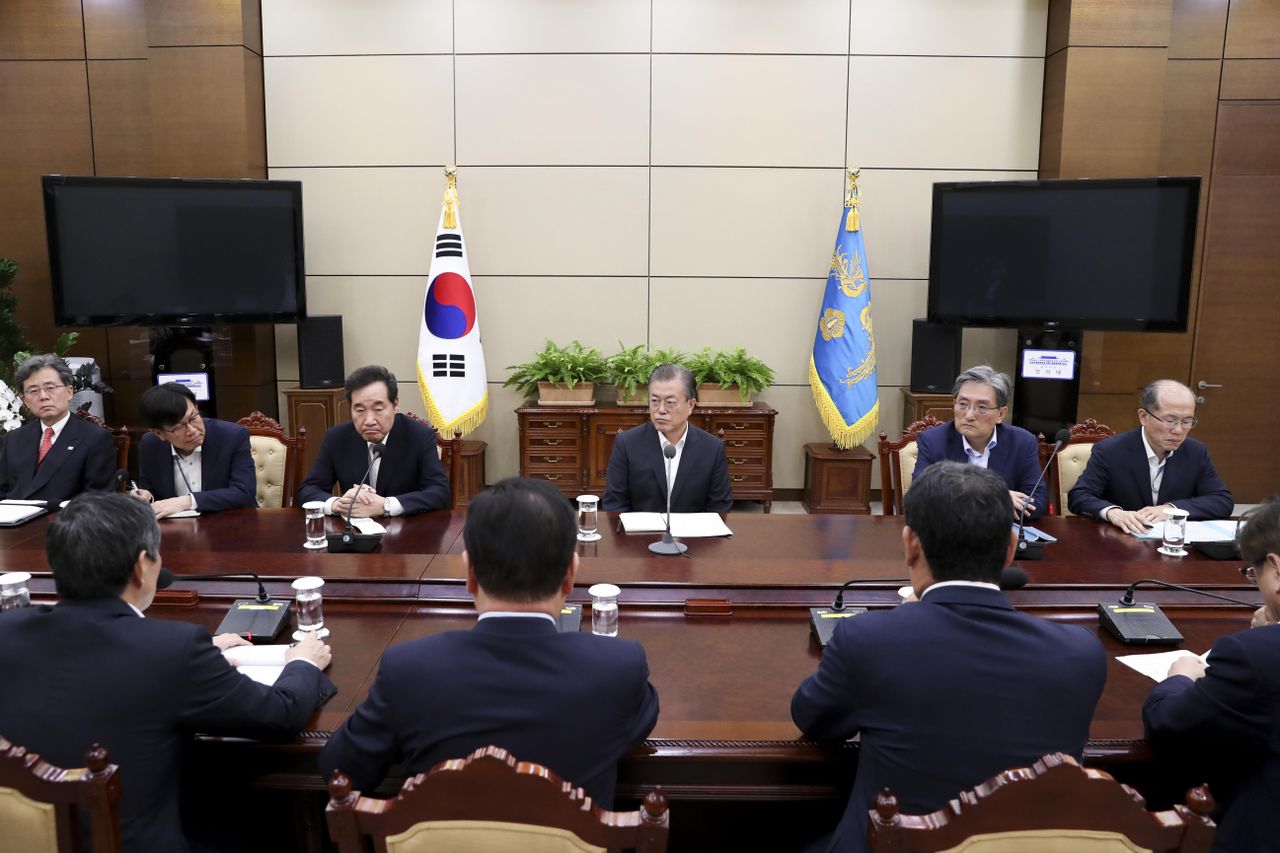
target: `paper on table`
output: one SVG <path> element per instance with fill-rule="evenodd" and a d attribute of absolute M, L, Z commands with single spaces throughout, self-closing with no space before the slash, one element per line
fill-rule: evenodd
<path fill-rule="evenodd" d="M 0 501 L 0 505 L 17 506 L 26 506 L 45 507 L 48 502 L 42 499 L 5 499 Z"/>
<path fill-rule="evenodd" d="M 1186 539 L 1187 543 L 1206 542 L 1229 542 L 1235 539 L 1237 526 L 1239 522 L 1235 520 L 1214 520 L 1187 522 Z M 1142 533 L 1134 534 L 1137 538 L 1145 540 L 1162 540 L 1164 522 L 1157 522 L 1149 529 Z"/>
<path fill-rule="evenodd" d="M 671 531 L 673 536 L 683 538 L 691 538 L 731 536 L 732 532 L 717 513 L 671 513 Z M 641 512 L 624 512 L 619 515 L 624 529 L 628 533 L 660 533 L 666 531 L 665 513 Z"/>
<path fill-rule="evenodd" d="M 352 518 L 352 524 L 361 534 L 383 534 L 387 531 L 383 525 L 371 518 Z"/>
<path fill-rule="evenodd" d="M 1208 652 L 1198 656 L 1185 649 L 1164 652 L 1116 656 L 1117 660 L 1145 676 L 1157 682 L 1161 682 L 1167 678 L 1169 667 L 1178 659 L 1185 656 L 1193 656 L 1207 662 Z"/>
<path fill-rule="evenodd" d="M 284 656 L 291 646 L 282 644 L 275 645 L 258 645 L 236 646 L 223 651 L 223 656 L 237 668 L 239 672 L 257 682 L 270 686 L 275 683 L 287 662 Z"/>
<path fill-rule="evenodd" d="M 43 505 L 20 504 L 16 505 L 7 503 L 0 504 L 0 524 L 7 525 L 16 525 L 44 512 Z"/>
<path fill-rule="evenodd" d="M 196 510 L 192 510 L 188 510 L 182 511 L 165 516 L 164 519 L 172 519 L 195 518 L 200 516 L 200 512 Z"/>

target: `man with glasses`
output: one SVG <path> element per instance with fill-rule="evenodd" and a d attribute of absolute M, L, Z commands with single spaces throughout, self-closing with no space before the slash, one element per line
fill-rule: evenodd
<path fill-rule="evenodd" d="M 1195 394 L 1185 385 L 1168 379 L 1153 381 L 1142 390 L 1138 413 L 1139 427 L 1096 443 L 1086 468 L 1068 494 L 1068 506 L 1072 513 L 1105 520 L 1124 531 L 1139 534 L 1163 520 L 1168 506 L 1188 510 L 1190 520 L 1228 518 L 1234 509 L 1233 497 L 1217 473 L 1204 444 L 1188 436 L 1197 423 Z"/>
<path fill-rule="evenodd" d="M 1280 608 L 1280 497 L 1274 497 L 1247 514 L 1236 538 L 1243 558 L 1251 563 L 1241 571 L 1257 585 L 1264 603 L 1253 619 L 1253 628 L 1218 638 L 1205 661 L 1189 654 L 1172 663 L 1167 677 L 1152 690 L 1142 712 L 1148 739 L 1158 754 L 1183 767 L 1196 782 L 1208 781 L 1215 799 L 1222 807 L 1213 849 L 1217 851 L 1280 851 L 1280 837 L 1273 828 L 1274 810 L 1280 799 L 1280 627 L 1276 623 Z"/>
<path fill-rule="evenodd" d="M 1025 511 L 1027 518 L 1039 518 L 1048 508 L 1046 484 L 1039 481 L 1038 439 L 1027 430 L 1005 423 L 1012 384 L 1009 376 L 986 365 L 979 365 L 960 373 L 953 386 L 954 418 L 951 422 L 921 432 L 917 437 L 918 456 L 912 480 L 921 476 L 931 464 L 943 460 L 973 464 L 993 471 L 1003 478 L 1008 487 L 1015 520 Z"/>
<path fill-rule="evenodd" d="M 111 432 L 70 413 L 70 404 L 73 394 L 71 370 L 62 358 L 48 353 L 30 357 L 18 366 L 14 377 L 23 402 L 35 418 L 6 437 L 2 452 L 4 461 L 0 465 L 0 499 L 46 500 L 49 510 L 57 509 L 59 504 L 82 492 L 108 490 L 114 485 L 117 457 Z"/>
<path fill-rule="evenodd" d="M 648 380 L 650 423 L 621 432 L 617 435 L 607 468 L 607 485 L 601 506 L 607 512 L 666 512 L 670 487 L 670 511 L 675 512 L 727 512 L 733 507 L 724 442 L 687 422 L 697 404 L 696 388 L 691 371 L 682 365 L 665 364 L 654 369 Z M 674 456 L 666 457 L 668 447 L 674 448 Z"/>
<path fill-rule="evenodd" d="M 151 431 L 143 435 L 139 447 L 139 488 L 134 494 L 152 503 L 156 516 L 162 518 L 184 511 L 213 512 L 242 507 L 256 507 L 256 480 L 248 430 L 241 425 L 200 416 L 193 391 L 179 383 L 171 382 L 155 386 L 145 391 L 139 402 L 139 413 Z"/>

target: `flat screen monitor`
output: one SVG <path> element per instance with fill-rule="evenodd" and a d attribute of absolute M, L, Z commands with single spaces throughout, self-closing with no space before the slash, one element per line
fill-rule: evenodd
<path fill-rule="evenodd" d="M 1198 177 L 1093 180 L 1062 180 L 934 184 L 928 305 L 929 322 L 969 326 L 1095 330 L 1186 331 L 1200 184 Z"/>
<path fill-rule="evenodd" d="M 165 325 L 196 326 L 229 323 L 294 322 L 305 317 L 305 279 L 300 181 L 210 180 L 44 176 L 43 185 L 55 320 L 60 325 Z"/>

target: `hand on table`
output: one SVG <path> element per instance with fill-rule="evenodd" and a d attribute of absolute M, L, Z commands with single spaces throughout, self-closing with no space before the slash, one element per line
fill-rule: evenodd
<path fill-rule="evenodd" d="M 193 507 L 193 501 L 190 495 L 185 495 L 167 499 L 154 502 L 153 509 L 157 518 L 162 518 L 192 509 Z"/>
<path fill-rule="evenodd" d="M 1251 620 L 1251 628 L 1264 627 L 1280 623 L 1280 614 L 1268 604 L 1257 609 L 1254 613 Z"/>
<path fill-rule="evenodd" d="M 1009 492 L 1012 502 L 1014 519 L 1017 520 L 1021 515 L 1024 510 L 1028 513 L 1034 512 L 1036 507 L 1032 497 L 1019 491 L 1011 490 Z"/>
<path fill-rule="evenodd" d="M 358 490 L 360 495 L 356 496 L 356 488 L 350 489 L 334 503 L 334 514 L 346 517 L 349 513 L 354 517 L 362 518 L 371 517 L 377 517 L 383 515 L 384 499 L 372 488 L 367 486 Z M 355 503 L 354 510 L 352 510 L 352 501 L 354 497 Z"/>
<path fill-rule="evenodd" d="M 1175 660 L 1170 667 L 1168 673 L 1169 677 L 1180 675 L 1188 677 L 1194 681 L 1204 676 L 1208 665 L 1197 656 L 1188 654 Z"/>
<path fill-rule="evenodd" d="M 291 647 L 285 654 L 286 662 L 298 659 L 308 660 L 323 670 L 328 667 L 331 660 L 332 654 L 330 647 L 317 638 L 314 632 L 307 634 L 303 639 Z"/>
<path fill-rule="evenodd" d="M 213 644 L 221 651 L 238 646 L 252 645 L 251 643 L 238 635 L 234 633 L 222 633 L 224 634 L 215 635 L 212 639 Z M 232 667 L 237 665 L 233 660 Z"/>
<path fill-rule="evenodd" d="M 1139 514 L 1144 510 L 1134 511 L 1127 511 L 1117 507 L 1111 509 L 1106 516 L 1107 521 L 1126 533 L 1139 534 L 1147 532 L 1151 525 L 1145 522 Z"/>

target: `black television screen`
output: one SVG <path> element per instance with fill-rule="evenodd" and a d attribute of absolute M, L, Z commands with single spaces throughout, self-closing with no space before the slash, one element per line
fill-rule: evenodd
<path fill-rule="evenodd" d="M 305 318 L 305 281 L 300 181 L 212 180 L 51 176 L 43 177 L 43 186 L 55 319 L 58 325 L 204 325 L 239 322 L 291 322 Z"/>
<path fill-rule="evenodd" d="M 1200 185 L 1199 177 L 1066 180 L 934 184 L 928 310 L 929 321 L 974 326 L 1094 330 L 1181 331 L 1186 329 Z"/>

